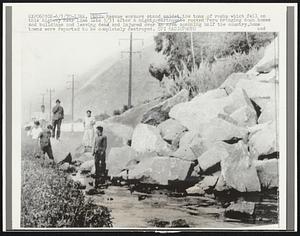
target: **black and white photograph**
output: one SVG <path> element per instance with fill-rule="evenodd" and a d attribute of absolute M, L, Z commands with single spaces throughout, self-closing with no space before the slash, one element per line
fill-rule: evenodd
<path fill-rule="evenodd" d="M 278 164 L 279 152 L 277 146 L 277 87 L 279 82 L 276 33 L 237 32 L 215 33 L 166 33 L 151 34 L 125 33 L 118 38 L 113 34 L 87 36 L 66 35 L 65 43 L 63 37 L 29 36 L 24 40 L 22 72 L 23 111 L 22 116 L 24 127 L 22 139 L 22 180 L 21 223 L 23 227 L 212 227 L 235 227 L 278 223 Z"/>
<path fill-rule="evenodd" d="M 281 159 L 286 159 L 286 154 L 282 153 L 280 125 L 284 124 L 281 120 L 280 89 L 285 83 L 286 78 L 281 76 L 283 68 L 280 57 L 280 32 L 264 30 L 214 31 L 202 30 L 144 30 L 139 32 L 136 28 L 123 30 L 76 32 L 76 28 L 63 29 L 60 23 L 64 21 L 91 28 L 89 24 L 80 22 L 81 16 L 57 16 L 43 25 L 37 22 L 50 15 L 36 15 L 28 11 L 29 30 L 16 34 L 18 45 L 14 52 L 18 54 L 18 66 L 12 76 L 19 76 L 18 92 L 19 111 L 20 143 L 20 164 L 19 229 L 61 229 L 65 228 L 128 229 L 227 229 L 278 228 L 283 210 L 280 202 L 284 199 L 280 168 L 286 168 Z M 161 27 L 178 27 L 182 19 L 171 15 L 172 23 L 157 23 Z M 96 22 L 107 13 L 92 13 L 90 18 Z M 62 31 L 51 32 L 51 24 Z M 110 22 L 119 22 L 117 16 Z"/>

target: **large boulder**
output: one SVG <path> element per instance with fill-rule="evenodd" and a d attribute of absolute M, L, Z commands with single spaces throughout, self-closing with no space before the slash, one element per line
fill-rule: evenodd
<path fill-rule="evenodd" d="M 225 89 L 221 88 L 216 88 L 218 89 L 213 89 L 208 91 L 204 93 L 201 93 L 193 98 L 191 101 L 196 102 L 199 100 L 201 100 L 205 98 L 206 99 L 214 99 L 226 97 L 228 95 Z"/>
<path fill-rule="evenodd" d="M 189 130 L 198 132 L 200 126 L 206 123 L 208 123 L 213 119 L 218 117 L 223 114 L 229 115 L 238 109 L 244 106 L 248 106 L 253 109 L 251 102 L 246 93 L 241 89 L 236 89 L 228 96 L 218 98 L 202 95 L 194 99 L 189 102 L 181 103 L 173 107 L 168 115 L 173 118 L 177 120 L 184 126 Z"/>
<path fill-rule="evenodd" d="M 274 122 L 270 123 L 266 123 L 262 125 L 258 125 L 258 129 L 252 128 L 253 132 L 250 133 L 249 138 L 249 142 L 248 142 L 250 153 L 252 158 L 257 159 L 258 159 L 259 156 L 264 155 L 268 155 L 279 151 L 278 137 L 276 124 L 277 123 Z"/>
<path fill-rule="evenodd" d="M 259 116 L 258 123 L 260 124 L 265 123 L 269 121 L 272 121 L 277 122 L 278 116 L 277 105 L 273 99 L 270 99 L 270 100 L 266 102 L 262 108 L 260 118 Z"/>
<path fill-rule="evenodd" d="M 185 102 L 187 102 L 189 98 L 189 94 L 187 90 L 183 89 L 178 93 L 174 96 L 162 102 L 155 106 L 150 109 L 145 113 L 144 114 L 141 122 L 146 124 L 157 125 L 166 120 L 169 118 L 169 112 L 173 106 L 174 107 L 177 104 Z"/>
<path fill-rule="evenodd" d="M 193 186 L 187 189 L 186 190 L 187 194 L 192 195 L 204 195 L 206 191 L 207 191 L 213 188 L 216 184 L 218 180 L 218 177 L 216 176 L 205 176 L 200 182 Z"/>
<path fill-rule="evenodd" d="M 256 124 L 257 122 L 257 114 L 255 110 L 252 107 L 248 106 L 244 106 L 235 111 L 229 116 L 238 123 L 236 124 L 240 126 L 250 127 Z"/>
<path fill-rule="evenodd" d="M 90 161 L 86 161 L 81 164 L 79 168 L 80 171 L 83 172 L 91 172 L 95 164 L 94 165 L 94 160 L 88 160 Z"/>
<path fill-rule="evenodd" d="M 278 76 L 277 73 L 276 69 L 275 68 L 273 69 L 268 73 L 261 73 L 258 75 L 254 77 L 257 81 L 264 82 L 276 82 Z"/>
<path fill-rule="evenodd" d="M 259 73 L 268 73 L 278 66 L 279 58 L 278 50 L 275 49 L 278 49 L 278 37 L 276 37 L 265 49 L 263 58 L 250 70 L 246 73 L 250 75 L 252 74 L 256 75 Z"/>
<path fill-rule="evenodd" d="M 221 162 L 221 171 L 227 186 L 231 187 L 241 192 L 245 192 L 260 191 L 261 189 L 255 166 L 253 164 L 247 149 L 247 146 L 242 142 L 244 141 L 239 141 L 238 143 L 231 145 L 228 144 L 227 147 L 230 155 L 222 157 Z"/>
<path fill-rule="evenodd" d="M 133 132 L 133 128 L 127 125 L 126 125 L 119 123 L 114 123 L 106 121 L 100 121 L 96 123 L 96 125 L 100 125 L 104 127 L 104 130 L 109 130 L 113 135 L 122 139 L 123 140 L 123 144 L 126 145 L 129 139 L 130 140 L 131 140 Z"/>
<path fill-rule="evenodd" d="M 275 91 L 277 83 L 271 83 L 255 81 L 256 80 L 240 79 L 236 85 L 236 88 L 240 88 L 245 90 L 250 99 L 254 100 L 258 98 L 274 98 L 275 94 Z"/>
<path fill-rule="evenodd" d="M 238 219 L 240 220 L 241 219 L 253 218 L 254 217 L 255 209 L 255 203 L 253 202 L 242 201 L 235 203 L 233 202 L 225 209 L 224 216 L 229 218 Z"/>
<path fill-rule="evenodd" d="M 223 89 L 229 94 L 233 92 L 236 86 L 236 85 L 240 79 L 248 79 L 251 77 L 245 73 L 238 72 L 240 73 L 233 73 L 227 77 L 225 81 L 223 82 L 219 88 L 222 89 Z"/>
<path fill-rule="evenodd" d="M 198 164 L 200 167 L 202 171 L 206 171 L 210 168 L 213 167 L 221 161 L 222 157 L 225 158 L 229 155 L 224 143 L 222 142 L 217 142 L 208 150 L 198 157 Z"/>
<path fill-rule="evenodd" d="M 108 175 L 112 177 L 114 177 L 118 175 L 122 170 L 124 170 L 130 161 L 137 159 L 137 152 L 132 148 L 128 146 L 123 146 L 125 147 L 120 147 L 112 148 L 109 153 L 107 157 L 107 163 Z"/>
<path fill-rule="evenodd" d="M 146 124 L 138 124 L 134 130 L 132 138 L 132 142 L 131 146 L 135 151 L 143 153 L 148 152 L 156 152 L 160 155 L 166 155 L 170 153 L 170 145 L 165 141 L 164 141 L 160 135 L 160 131 L 157 127 Z"/>
<path fill-rule="evenodd" d="M 203 139 L 210 142 L 222 141 L 231 140 L 232 138 L 243 139 L 247 138 L 248 132 L 247 128 L 239 127 L 227 121 L 220 118 L 214 118 L 208 123 L 201 125 L 199 129 L 199 133 L 202 139 Z"/>
<path fill-rule="evenodd" d="M 221 173 L 215 186 L 214 190 L 218 192 L 222 192 L 225 191 L 230 190 L 230 187 L 226 185 L 224 178 L 222 174 L 223 173 Z"/>
<path fill-rule="evenodd" d="M 171 142 L 176 139 L 179 135 L 185 131 L 186 131 L 186 128 L 183 126 L 177 121 L 173 119 L 169 119 L 165 121 L 158 125 L 162 138 L 167 141 Z"/>
<path fill-rule="evenodd" d="M 278 160 L 276 159 L 269 159 L 271 160 L 255 161 L 255 163 L 254 163 L 257 170 L 257 173 L 262 187 L 267 189 L 276 188 L 279 186 L 279 179 L 278 164 Z"/>
<path fill-rule="evenodd" d="M 92 152 L 83 152 L 85 153 L 77 154 L 79 155 L 75 158 L 74 159 L 74 160 L 82 162 L 91 161 L 89 160 L 94 160 L 94 155 L 93 157 Z"/>
<path fill-rule="evenodd" d="M 196 160 L 203 152 L 207 150 L 207 143 L 203 141 L 203 140 L 199 134 L 191 131 L 189 131 L 184 133 L 179 142 L 179 148 L 174 152 L 170 155 L 183 159 L 193 161 L 191 160 Z"/>
<path fill-rule="evenodd" d="M 174 158 L 165 156 L 157 156 L 155 157 L 142 159 L 140 163 L 134 168 L 128 171 L 128 178 L 138 180 L 143 183 L 147 183 L 163 185 L 168 185 L 168 182 L 177 180 L 182 181 L 186 180 L 190 172 L 191 164 L 193 164 L 189 161 L 186 161 L 178 158 Z"/>

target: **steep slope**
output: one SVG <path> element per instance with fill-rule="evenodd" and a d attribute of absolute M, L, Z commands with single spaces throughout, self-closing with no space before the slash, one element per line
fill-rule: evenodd
<path fill-rule="evenodd" d="M 111 63 L 106 70 L 103 70 L 102 65 L 80 76 L 80 82 L 75 90 L 75 119 L 83 117 L 87 108 L 93 111 L 94 115 L 105 112 L 111 114 L 116 109 L 121 109 L 123 105 L 127 104 L 128 88 L 129 60 L 127 56 L 124 57 L 114 62 L 114 57 L 107 59 L 111 62 L 105 62 L 104 68 Z M 137 55 L 133 56 L 132 90 L 132 101 L 133 105 L 137 105 L 147 100 L 150 100 L 161 95 L 161 90 L 157 81 L 150 74 L 148 70 L 150 64 L 155 58 L 157 53 L 154 50 L 154 46 L 146 47 L 142 52 L 141 57 Z M 71 114 L 71 97 L 65 95 L 70 93 L 70 91 L 62 91 L 65 109 L 67 114 Z"/>

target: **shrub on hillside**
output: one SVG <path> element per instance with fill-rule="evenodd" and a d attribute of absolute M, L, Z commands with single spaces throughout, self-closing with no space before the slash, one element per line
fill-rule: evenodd
<path fill-rule="evenodd" d="M 263 50 L 252 49 L 248 54 L 244 53 L 235 53 L 234 55 L 228 56 L 219 60 L 212 64 L 204 62 L 191 71 L 190 71 L 182 60 L 182 70 L 178 71 L 178 76 L 175 76 L 173 82 L 168 85 L 173 87 L 164 88 L 169 91 L 168 92 L 172 91 L 173 95 L 182 89 L 187 89 L 190 93 L 191 97 L 193 97 L 200 93 L 203 93 L 209 90 L 214 89 L 220 86 L 230 74 L 237 72 L 246 72 L 254 66 L 263 56 Z"/>
<path fill-rule="evenodd" d="M 110 214 L 107 208 L 102 206 L 98 206 L 94 204 L 89 200 L 85 201 L 83 193 L 78 189 L 75 182 L 67 178 L 66 174 L 63 171 L 59 170 L 56 164 L 44 160 L 34 159 L 32 156 L 32 147 L 28 145 L 22 148 L 22 177 L 21 200 L 21 226 L 24 227 L 105 227 L 111 227 L 112 225 Z"/>
<path fill-rule="evenodd" d="M 122 114 L 121 113 L 121 111 L 117 109 L 113 111 L 113 114 L 114 116 Z"/>

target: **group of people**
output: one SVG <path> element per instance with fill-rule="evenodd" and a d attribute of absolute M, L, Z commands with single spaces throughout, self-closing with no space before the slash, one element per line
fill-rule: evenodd
<path fill-rule="evenodd" d="M 51 138 L 55 139 L 60 141 L 61 127 L 62 121 L 64 118 L 64 110 L 59 99 L 57 99 L 55 105 L 52 110 L 52 122 L 48 122 L 47 116 L 44 105 L 41 106 L 41 111 L 38 115 L 34 120 L 34 124 L 29 133 L 31 136 L 34 143 L 35 148 L 34 152 L 36 157 L 44 157 L 46 153 L 50 159 L 54 161 L 54 158 L 51 143 Z M 83 122 L 84 129 L 83 140 L 84 152 L 91 151 L 94 157 L 95 165 L 95 172 L 92 176 L 96 178 L 102 177 L 106 175 L 106 165 L 105 158 L 106 160 L 107 137 L 103 133 L 103 127 L 99 126 L 95 127 L 96 122 L 94 116 L 93 118 L 92 113 L 89 109 L 86 113 L 86 116 Z"/>

